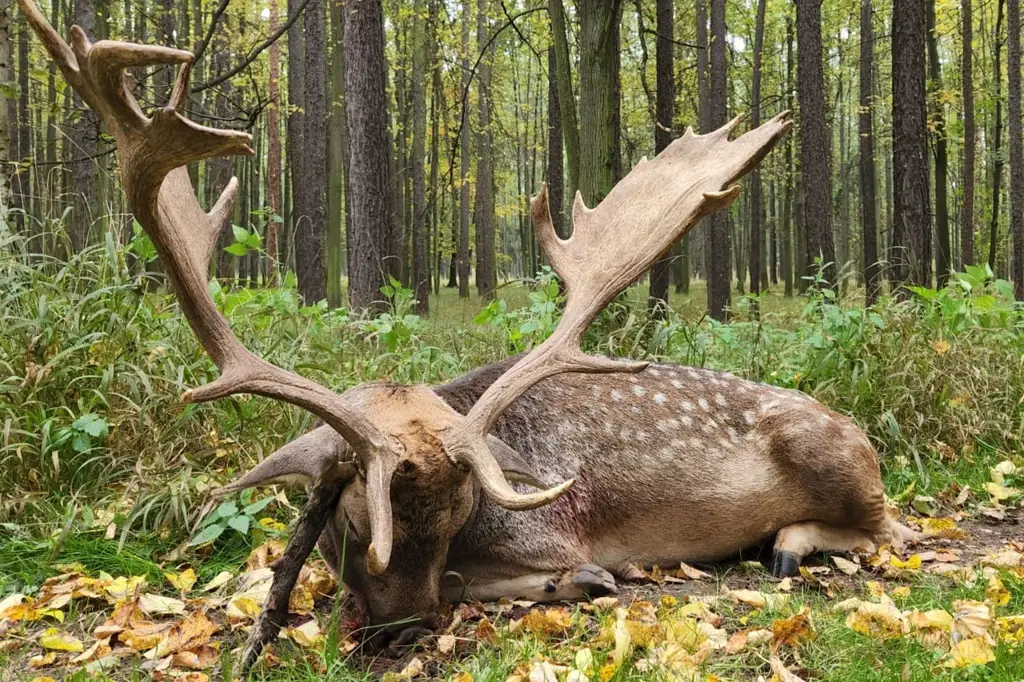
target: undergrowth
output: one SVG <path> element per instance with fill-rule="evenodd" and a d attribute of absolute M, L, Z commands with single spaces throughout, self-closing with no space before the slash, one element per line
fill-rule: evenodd
<path fill-rule="evenodd" d="M 178 398 L 185 389 L 212 380 L 217 374 L 159 279 L 139 275 L 133 253 L 110 238 L 64 261 L 28 253 L 22 239 L 8 234 L 0 237 L 0 528 L 11 554 L 31 550 L 32 538 L 49 537 L 46 552 L 68 528 L 115 536 L 121 548 L 129 536 L 143 535 L 163 548 L 189 539 L 212 506 L 206 491 L 245 469 L 309 426 L 311 419 L 299 409 L 268 400 L 242 396 L 203 405 L 182 404 Z M 834 409 L 851 415 L 869 434 L 879 450 L 892 495 L 943 490 L 951 483 L 986 479 L 984 465 L 1012 450 L 1024 430 L 1024 335 L 1024 314 L 1012 303 L 1012 291 L 983 268 L 971 268 L 940 291 L 914 290 L 904 299 L 887 298 L 869 309 L 819 288 L 784 313 L 737 299 L 731 324 L 689 320 L 675 313 L 653 320 L 638 286 L 612 303 L 587 334 L 588 351 L 720 368 L 757 380 L 806 391 Z M 362 381 L 438 382 L 535 345 L 551 333 L 559 317 L 560 289 L 551 271 L 545 270 L 533 282 L 507 287 L 467 325 L 415 316 L 409 292 L 393 282 L 391 312 L 375 319 L 323 306 L 301 306 L 292 282 L 271 290 L 210 285 L 214 298 L 245 345 L 264 358 L 340 390 Z"/>

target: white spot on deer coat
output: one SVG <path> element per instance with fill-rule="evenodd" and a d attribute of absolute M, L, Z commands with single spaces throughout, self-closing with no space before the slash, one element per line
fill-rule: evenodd
<path fill-rule="evenodd" d="M 694 404 L 690 401 L 685 399 L 680 402 L 680 406 L 683 410 L 688 411 L 692 411 L 695 409 Z"/>
<path fill-rule="evenodd" d="M 656 393 L 653 397 L 654 402 L 660 405 L 664 405 L 667 401 L 666 396 L 662 393 Z"/>
<path fill-rule="evenodd" d="M 698 403 L 701 409 L 708 412 L 710 406 L 708 402 L 705 398 L 701 397 L 698 399 Z"/>
<path fill-rule="evenodd" d="M 623 396 L 622 392 L 617 389 L 612 389 L 610 396 L 613 401 L 618 402 L 622 400 Z"/>
<path fill-rule="evenodd" d="M 644 396 L 647 392 L 645 388 L 641 386 L 637 385 L 633 387 L 632 391 L 635 396 L 640 397 Z"/>
<path fill-rule="evenodd" d="M 728 403 L 723 394 L 716 392 L 715 399 L 716 404 L 722 407 L 727 407 Z"/>

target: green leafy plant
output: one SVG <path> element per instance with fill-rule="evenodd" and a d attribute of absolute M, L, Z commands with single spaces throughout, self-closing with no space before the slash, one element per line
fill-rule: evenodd
<path fill-rule="evenodd" d="M 244 257 L 251 251 L 259 251 L 262 246 L 262 238 L 258 231 L 254 230 L 249 230 L 241 226 L 236 225 L 232 225 L 232 233 L 235 241 L 223 249 L 228 253 L 240 257 Z"/>
<path fill-rule="evenodd" d="M 230 499 L 223 502 L 204 518 L 200 525 L 200 530 L 189 542 L 189 546 L 196 546 L 214 542 L 226 532 L 232 530 L 243 536 L 247 536 L 251 529 L 255 527 L 255 516 L 261 512 L 275 500 L 274 496 L 268 496 L 240 507 L 241 496 L 238 501 Z M 243 491 L 242 496 L 251 491 Z"/>

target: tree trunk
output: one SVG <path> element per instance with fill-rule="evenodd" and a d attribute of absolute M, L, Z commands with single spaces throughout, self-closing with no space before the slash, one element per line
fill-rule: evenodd
<path fill-rule="evenodd" d="M 357 309 L 370 308 L 383 309 L 387 306 L 379 291 L 395 273 L 392 184 L 389 160 L 391 146 L 388 134 L 388 117 L 382 5 L 379 0 L 345 0 L 344 55 L 346 107 L 350 150 L 349 177 L 351 224 L 348 258 L 350 307 Z"/>
<path fill-rule="evenodd" d="M 622 9 L 622 0 L 581 0 L 579 4 L 580 26 L 580 166 L 579 189 L 588 206 L 596 206 L 615 184 L 618 161 L 618 51 L 618 30 Z"/>
<path fill-rule="evenodd" d="M 567 221 L 563 218 L 564 184 L 563 151 L 563 131 L 559 97 L 558 92 L 557 61 L 555 48 L 551 45 L 548 49 L 548 133 L 547 166 L 548 199 L 550 212 L 556 233 L 563 238 L 568 238 Z"/>
<path fill-rule="evenodd" d="M 877 246 L 877 218 L 873 120 L 873 88 L 872 84 L 874 47 L 874 37 L 871 0 L 862 0 L 860 25 L 861 41 L 860 49 L 859 144 L 859 161 L 863 235 L 862 239 L 866 292 L 866 303 L 869 307 L 877 300 L 880 288 L 879 261 Z"/>
<path fill-rule="evenodd" d="M 710 72 L 709 65 L 710 44 L 708 34 L 707 0 L 696 0 L 695 10 L 697 45 L 696 55 L 697 72 L 696 76 L 698 95 L 698 130 L 703 134 L 711 132 Z M 690 233 L 698 247 L 699 252 L 698 267 L 699 273 L 707 280 L 710 262 L 709 261 L 710 219 L 704 219 Z M 710 290 L 708 296 L 710 301 Z"/>
<path fill-rule="evenodd" d="M 10 114 L 11 108 L 8 96 L 0 92 L 0 236 L 5 235 L 12 223 L 10 217 L 12 190 L 12 171 L 14 167 L 9 161 L 13 158 L 11 144 L 12 122 Z M 0 0 L 0 62 L 0 83 L 9 83 L 13 78 L 11 24 L 14 3 L 9 0 Z"/>
<path fill-rule="evenodd" d="M 707 292 L 709 315 L 719 321 L 726 321 L 731 298 L 730 283 L 728 216 L 725 211 L 719 211 L 711 215 L 707 228 L 706 248 L 708 253 Z M 725 0 L 711 0 L 711 23 L 710 66 L 708 131 L 715 130 L 726 123 L 727 103 L 726 44 Z"/>
<path fill-rule="evenodd" d="M 427 47 L 427 65 L 431 72 L 431 130 L 429 196 L 428 208 L 430 217 L 430 229 L 432 248 L 427 250 L 434 265 L 434 293 L 439 294 L 440 288 L 442 249 L 441 248 L 440 223 L 443 210 L 443 200 L 444 194 L 439 192 L 440 152 L 441 139 L 440 134 L 440 120 L 444 99 L 441 66 L 438 56 L 438 7 L 440 0 L 429 0 Z"/>
<path fill-rule="evenodd" d="M 329 4 L 332 46 L 330 56 L 330 95 L 328 111 L 328 177 L 326 255 L 326 290 L 328 305 L 332 309 L 342 306 L 343 239 L 345 231 L 345 140 L 344 93 L 344 8 L 342 0 L 326 0 Z"/>
<path fill-rule="evenodd" d="M 1008 7 L 1008 44 L 1007 48 L 1008 100 L 1010 151 L 1010 230 L 1013 237 L 1014 256 L 1012 273 L 1016 301 L 1024 300 L 1024 131 L 1022 131 L 1021 88 L 1021 41 L 1020 0 L 1010 0 Z"/>
<path fill-rule="evenodd" d="M 308 305 L 325 299 L 324 238 L 326 230 L 327 174 L 327 96 L 327 73 L 324 0 L 309 0 L 305 10 L 304 90 L 305 96 L 305 109 L 303 137 L 304 151 L 303 177 L 308 219 L 300 222 L 295 233 L 295 258 L 299 293 Z"/>
<path fill-rule="evenodd" d="M 477 158 L 476 199 L 474 209 L 474 219 L 476 230 L 476 283 L 478 294 L 484 301 L 493 298 L 496 285 L 495 254 L 495 224 L 493 152 L 491 126 L 492 104 L 490 91 L 492 76 L 492 64 L 493 48 L 488 48 L 480 63 L 478 75 L 478 129 L 476 133 Z M 490 38 L 489 24 L 490 0 L 478 0 L 477 33 L 477 44 L 481 50 Z"/>
<path fill-rule="evenodd" d="M 461 84 L 460 91 L 463 97 L 460 131 L 459 236 L 457 251 L 459 298 L 469 298 L 470 257 L 469 251 L 470 217 L 470 174 L 471 156 L 470 123 L 468 95 L 470 84 L 469 39 L 469 28 L 471 21 L 471 12 L 470 3 L 466 0 L 463 4 L 463 11 L 461 37 Z"/>
<path fill-rule="evenodd" d="M 925 97 L 925 32 L 927 19 L 926 0 L 894 0 L 892 34 L 893 104 L 894 228 L 893 238 L 896 281 L 924 286 L 931 286 L 931 241 L 928 178 L 926 102 Z"/>
<path fill-rule="evenodd" d="M 1000 198 L 1002 182 L 1002 173 L 1004 162 L 1001 149 L 1002 127 L 1002 96 L 1001 37 L 1003 17 L 1004 0 L 997 0 L 997 17 L 994 36 L 994 52 L 993 77 L 995 84 L 995 115 L 992 154 L 993 158 L 992 209 L 990 220 L 990 237 L 988 263 L 991 270 L 995 271 L 998 240 L 998 224 L 1000 209 Z"/>
<path fill-rule="evenodd" d="M 412 287 L 416 300 L 416 313 L 429 314 L 430 279 L 429 275 L 427 222 L 425 162 L 426 150 L 426 49 L 426 22 L 424 0 L 416 0 L 413 7 L 411 50 L 412 56 L 412 79 L 411 88 L 412 110 L 412 136 L 411 161 L 413 184 L 413 204 L 412 227 L 413 250 L 412 261 Z"/>
<path fill-rule="evenodd" d="M 762 275 L 764 260 L 762 248 L 763 239 L 762 194 L 760 168 L 758 165 L 751 173 L 747 184 L 750 192 L 750 245 L 749 258 L 750 292 L 755 295 L 761 293 Z M 761 118 L 760 101 L 761 97 L 762 61 L 766 0 L 758 0 L 756 17 L 753 62 L 751 116 L 750 129 L 755 129 L 760 126 Z"/>
<path fill-rule="evenodd" d="M 304 130 L 305 126 L 305 104 L 304 68 L 305 58 L 303 26 L 305 22 L 305 16 L 300 16 L 287 31 L 288 49 L 287 71 L 289 112 L 287 121 L 286 162 L 290 177 L 290 215 L 285 217 L 288 228 L 287 240 L 282 240 L 283 254 L 281 259 L 286 269 L 300 223 L 309 220 L 306 194 L 305 175 L 306 153 Z M 293 17 L 301 4 L 301 0 L 287 0 L 288 15 Z"/>
<path fill-rule="evenodd" d="M 277 272 L 279 256 L 279 234 L 283 211 L 281 200 L 281 143 L 279 113 L 280 47 L 278 40 L 270 46 L 269 56 L 268 98 L 270 102 L 267 114 L 268 139 L 267 174 L 267 206 L 269 211 L 266 241 L 267 261 L 266 286 L 276 286 L 278 282 Z M 278 0 L 269 0 L 269 28 L 272 33 L 278 28 Z"/>
<path fill-rule="evenodd" d="M 927 28 L 928 32 L 927 47 L 932 95 L 932 109 L 930 129 L 933 135 L 935 196 L 935 214 L 937 287 L 941 289 L 948 281 L 952 267 L 952 257 L 947 194 L 948 178 L 948 156 L 945 123 L 941 98 L 942 86 L 942 77 L 938 51 L 938 41 L 935 16 L 937 0 L 927 0 Z"/>
<path fill-rule="evenodd" d="M 963 192 L 961 224 L 961 248 L 960 268 L 974 264 L 975 260 L 974 245 L 974 212 L 976 149 L 977 136 L 976 132 L 973 85 L 973 52 L 972 48 L 973 36 L 972 0 L 961 0 L 962 59 L 961 64 L 962 93 L 963 99 L 964 153 L 962 178 Z"/>
<path fill-rule="evenodd" d="M 656 83 L 657 95 L 654 128 L 655 154 L 661 153 L 672 141 L 673 133 L 675 89 L 674 76 L 674 0 L 656 0 Z M 649 297 L 655 313 L 660 314 L 667 309 L 673 251 L 671 247 L 653 266 L 650 274 Z"/>
<path fill-rule="evenodd" d="M 825 117 L 824 86 L 821 35 L 821 0 L 797 0 L 797 38 L 798 52 L 797 75 L 801 122 L 800 139 L 803 194 L 803 221 L 806 243 L 806 264 L 812 269 L 816 258 L 820 258 L 821 276 L 829 287 L 835 288 L 836 282 L 835 250 L 833 241 L 828 153 L 830 146 Z M 800 271 L 800 277 L 813 273 Z"/>
<path fill-rule="evenodd" d="M 31 68 L 29 45 L 31 30 L 22 15 L 18 21 L 18 56 L 17 77 L 19 88 L 17 107 L 17 137 L 11 141 L 15 146 L 13 158 L 20 164 L 13 179 L 12 188 L 12 204 L 22 211 L 14 220 L 19 227 L 22 233 L 28 236 L 31 230 L 31 221 L 26 218 L 26 214 L 31 214 L 33 193 L 31 181 L 34 176 L 38 185 L 38 177 L 34 162 L 35 156 L 31 147 L 32 131 L 32 122 L 29 108 L 30 92 L 29 72 Z"/>
<path fill-rule="evenodd" d="M 577 111 L 571 76 L 572 71 L 565 22 L 564 8 L 561 0 L 548 0 L 548 8 L 552 31 L 556 67 L 554 71 L 557 87 L 563 144 L 565 148 L 566 176 L 563 227 L 567 232 L 571 232 L 571 217 L 572 207 L 580 180 L 580 134 L 577 118 Z"/>
<path fill-rule="evenodd" d="M 95 190 L 95 167 L 93 158 L 96 154 L 99 125 L 97 115 L 86 106 L 76 91 L 72 100 L 74 109 L 77 113 L 77 119 L 70 125 L 67 133 L 66 156 L 69 160 L 72 178 L 73 212 L 71 216 L 70 233 L 72 249 L 77 253 L 91 242 L 92 208 L 92 200 Z M 94 35 L 95 23 L 95 12 L 92 0 L 73 0 L 74 23 L 81 27 L 88 36 Z"/>

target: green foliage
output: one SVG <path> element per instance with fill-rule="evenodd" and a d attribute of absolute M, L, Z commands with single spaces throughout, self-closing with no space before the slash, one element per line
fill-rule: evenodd
<path fill-rule="evenodd" d="M 239 502 L 232 499 L 224 501 L 202 520 L 199 532 L 190 540 L 189 545 L 193 546 L 202 545 L 214 542 L 230 529 L 243 536 L 247 536 L 251 529 L 257 528 L 256 515 L 265 510 L 275 500 L 273 496 L 264 497 L 254 502 L 244 502 L 251 499 L 252 491 L 242 491 L 239 497 Z M 240 508 L 238 503 L 245 505 Z"/>
<path fill-rule="evenodd" d="M 258 231 L 254 229 L 250 230 L 237 225 L 232 225 L 232 231 L 234 242 L 223 249 L 230 254 L 239 257 L 243 257 L 247 255 L 252 251 L 260 251 L 262 244 L 262 238 Z"/>

